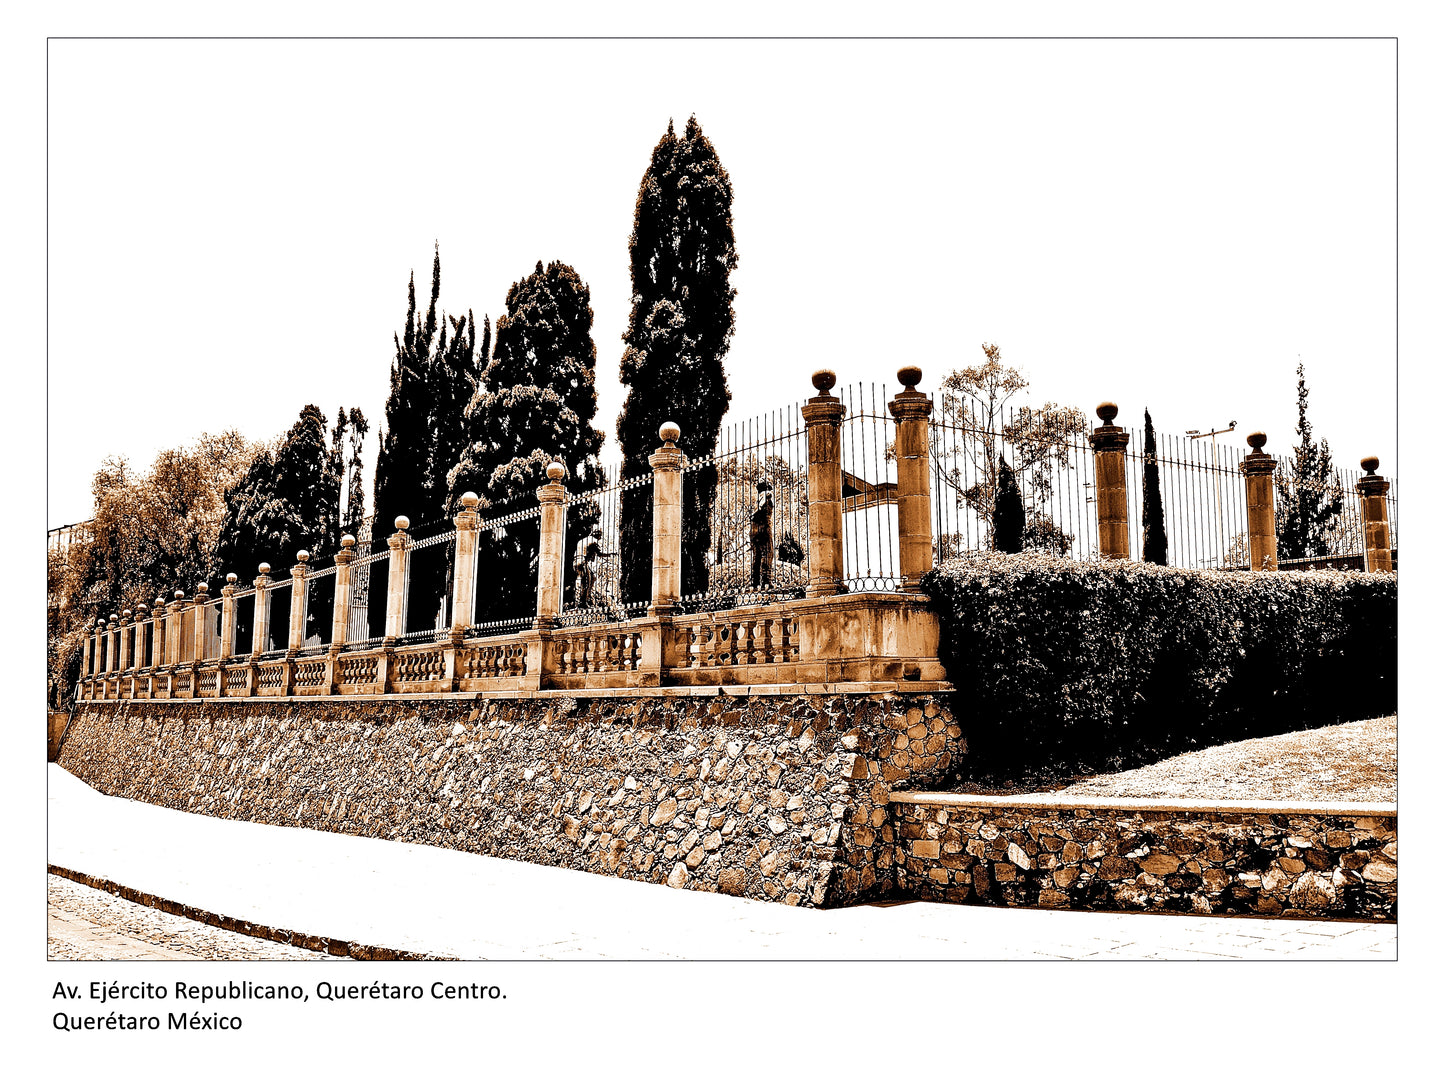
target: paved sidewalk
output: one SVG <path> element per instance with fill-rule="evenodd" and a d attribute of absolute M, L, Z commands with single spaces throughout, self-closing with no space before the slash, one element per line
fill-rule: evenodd
<path fill-rule="evenodd" d="M 1284 959 L 1395 959 L 1394 924 L 1258 918 L 1095 913 L 911 903 L 819 910 L 795 908 L 428 847 L 294 828 L 222 820 L 104 796 L 52 763 L 49 769 L 49 863 L 244 921 L 346 941 L 461 959 Z"/>

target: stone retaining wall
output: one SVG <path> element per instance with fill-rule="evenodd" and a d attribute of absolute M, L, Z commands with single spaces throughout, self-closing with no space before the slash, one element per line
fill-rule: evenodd
<path fill-rule="evenodd" d="M 967 749 L 944 696 L 925 693 L 856 693 L 817 695 L 635 694 L 595 699 L 548 693 L 527 698 L 463 697 L 100 703 L 78 709 L 58 762 L 104 793 L 214 816 L 392 839 L 791 904 L 834 906 L 887 895 L 895 891 L 890 790 L 939 783 Z"/>
<path fill-rule="evenodd" d="M 1396 912 L 1397 821 L 1394 806 L 1363 804 L 1168 802 L 1083 797 L 1041 800 L 901 792 L 893 794 L 898 890 L 927 900 L 1059 908 L 1395 919 Z"/>

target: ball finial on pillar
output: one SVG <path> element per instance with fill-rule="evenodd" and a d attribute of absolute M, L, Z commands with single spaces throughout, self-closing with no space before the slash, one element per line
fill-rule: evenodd
<path fill-rule="evenodd" d="M 1380 462 L 1379 457 L 1373 456 L 1368 456 L 1361 459 L 1360 464 L 1362 469 L 1369 475 L 1374 475 L 1379 466 Z"/>
<path fill-rule="evenodd" d="M 566 470 L 564 465 L 557 461 L 550 462 L 546 469 L 546 473 L 549 479 L 553 482 L 560 482 L 566 474 Z"/>
<path fill-rule="evenodd" d="M 461 504 L 470 511 L 479 505 L 480 500 L 478 495 L 474 492 L 468 491 L 461 496 Z"/>
<path fill-rule="evenodd" d="M 173 594 L 173 598 L 178 601 L 183 600 L 185 597 L 184 591 L 177 589 Z"/>
<path fill-rule="evenodd" d="M 410 522 L 408 517 L 404 515 L 400 515 L 395 518 L 394 523 L 394 527 L 398 530 L 404 531 L 409 528 Z"/>
<path fill-rule="evenodd" d="M 208 592 L 208 583 L 203 581 L 197 583 L 197 593 L 204 594 Z"/>
<path fill-rule="evenodd" d="M 234 573 L 228 573 L 226 576 L 226 582 L 230 585 L 234 585 L 238 580 L 238 575 Z"/>
<path fill-rule="evenodd" d="M 834 371 L 825 368 L 815 371 L 811 377 L 812 383 L 820 395 L 827 396 L 832 388 L 836 385 L 837 377 Z"/>
<path fill-rule="evenodd" d="M 1267 441 L 1267 434 L 1264 432 L 1255 432 L 1247 435 L 1247 441 L 1249 445 L 1254 453 L 1261 453 Z"/>
<path fill-rule="evenodd" d="M 1103 422 L 1105 426 L 1111 426 L 1118 413 L 1118 406 L 1114 402 L 1108 401 L 1104 401 L 1097 406 L 1096 413 L 1099 419 Z"/>
<path fill-rule="evenodd" d="M 681 432 L 679 427 L 675 422 L 667 421 L 659 429 L 659 437 L 666 443 L 671 444 L 675 444 L 680 437 Z"/>
<path fill-rule="evenodd" d="M 345 534 L 341 539 L 341 547 L 344 549 L 353 549 L 357 542 L 356 537 L 351 534 Z"/>
<path fill-rule="evenodd" d="M 130 609 L 124 609 L 122 614 L 125 620 L 128 622 L 133 613 Z"/>
<path fill-rule="evenodd" d="M 308 550 L 303 549 L 298 551 L 296 556 L 298 563 L 304 564 L 308 562 L 310 558 L 310 554 Z"/>
<path fill-rule="evenodd" d="M 916 366 L 904 366 L 897 371 L 898 381 L 905 386 L 905 391 L 912 392 L 922 379 L 922 369 Z"/>
<path fill-rule="evenodd" d="M 268 575 L 272 569 L 270 564 L 267 562 L 263 562 L 258 565 L 258 573 L 262 575 Z"/>

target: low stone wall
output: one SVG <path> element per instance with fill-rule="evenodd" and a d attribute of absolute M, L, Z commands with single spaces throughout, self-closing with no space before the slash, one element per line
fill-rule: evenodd
<path fill-rule="evenodd" d="M 1397 815 L 1390 805 L 1157 801 L 1081 797 L 1038 799 L 897 792 L 893 793 L 898 890 L 928 900 L 1059 908 L 1395 919 L 1396 912 Z"/>
<path fill-rule="evenodd" d="M 954 768 L 967 747 L 944 694 L 897 692 L 767 695 L 626 692 L 600 698 L 548 692 L 524 698 L 457 696 L 98 703 L 77 710 L 59 764 L 102 792 L 207 815 L 392 839 L 791 904 L 834 906 L 888 895 L 895 890 L 890 790 L 935 785 Z"/>

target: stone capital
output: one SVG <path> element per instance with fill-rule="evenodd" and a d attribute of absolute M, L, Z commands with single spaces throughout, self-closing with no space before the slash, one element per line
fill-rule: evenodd
<path fill-rule="evenodd" d="M 839 398 L 825 394 L 808 399 L 802 404 L 801 413 L 806 423 L 810 426 L 815 424 L 840 423 L 846 414 L 846 408 Z"/>
<path fill-rule="evenodd" d="M 933 403 L 930 397 L 915 390 L 906 390 L 896 395 L 887 405 L 890 411 L 897 421 L 927 419 L 931 414 Z"/>
<path fill-rule="evenodd" d="M 356 552 L 353 546 L 343 546 L 336 554 L 334 558 L 334 564 L 338 566 L 346 566 L 351 564 L 354 560 L 356 556 Z"/>
<path fill-rule="evenodd" d="M 309 568 L 307 563 L 298 563 L 289 570 L 294 581 L 304 581 Z"/>
<path fill-rule="evenodd" d="M 1104 452 L 1121 451 L 1125 450 L 1128 444 L 1129 436 L 1128 432 L 1119 426 L 1099 426 L 1088 436 L 1091 447 L 1097 453 Z"/>
<path fill-rule="evenodd" d="M 655 472 L 672 472 L 681 471 L 685 462 L 685 456 L 682 450 L 673 444 L 669 443 L 656 450 L 654 454 L 649 457 L 649 464 Z"/>
<path fill-rule="evenodd" d="M 564 503 L 567 498 L 567 492 L 565 486 L 558 482 L 551 482 L 537 489 L 536 496 L 539 502 L 544 505 L 551 505 Z M 460 520 L 458 520 L 458 528 L 461 528 Z"/>
<path fill-rule="evenodd" d="M 1357 481 L 1356 486 L 1357 493 L 1363 496 L 1383 496 L 1387 494 L 1390 486 L 1389 482 L 1385 477 L 1374 474 L 1370 474 L 1362 477 Z"/>
<path fill-rule="evenodd" d="M 1260 451 L 1256 451 L 1245 456 L 1239 466 L 1242 473 L 1247 476 L 1273 475 L 1278 463 L 1273 457 Z"/>
<path fill-rule="evenodd" d="M 405 530 L 399 530 L 387 538 L 388 548 L 393 551 L 397 551 L 404 550 L 411 539 Z"/>

